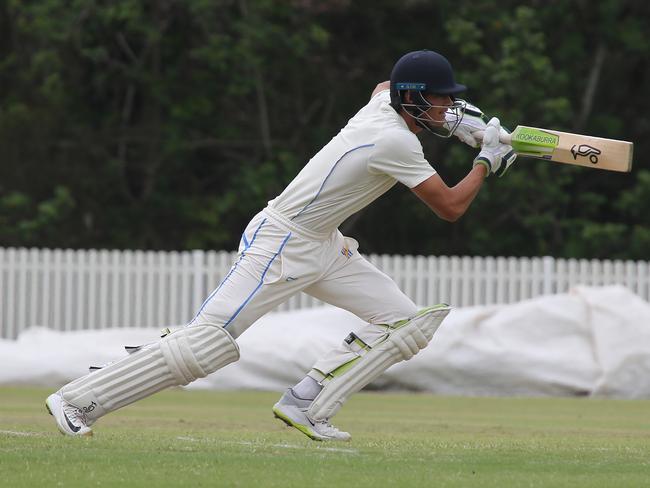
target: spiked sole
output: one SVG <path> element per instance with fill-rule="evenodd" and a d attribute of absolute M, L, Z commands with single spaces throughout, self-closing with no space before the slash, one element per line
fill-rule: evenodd
<path fill-rule="evenodd" d="M 279 409 L 273 408 L 273 412 L 276 418 L 277 418 L 284 422 L 288 426 L 295 428 L 304 434 L 311 439 L 315 441 L 322 441 L 326 439 L 319 437 L 310 429 L 306 426 L 295 422 L 281 412 Z"/>

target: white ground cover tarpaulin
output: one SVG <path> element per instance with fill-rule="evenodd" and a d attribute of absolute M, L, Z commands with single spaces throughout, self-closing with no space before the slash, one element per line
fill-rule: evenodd
<path fill-rule="evenodd" d="M 454 310 L 443 323 L 429 346 L 411 360 L 394 366 L 371 386 L 384 389 L 422 391 L 452 395 L 589 396 L 627 398 L 650 398 L 650 305 L 622 286 L 600 288 L 576 287 L 570 293 L 540 297 L 511 305 L 495 305 Z M 350 313 L 330 307 L 269 314 L 258 321 L 240 338 L 241 360 L 190 386 L 194 388 L 282 390 L 304 376 L 314 362 L 362 322 Z M 35 327 L 22 333 L 17 341 L 0 340 L 0 384 L 44 385 L 54 388 L 85 373 L 89 365 L 100 365 L 125 355 L 121 346 L 151 342 L 157 338 L 157 330 L 118 328 L 100 331 L 61 332 Z"/>

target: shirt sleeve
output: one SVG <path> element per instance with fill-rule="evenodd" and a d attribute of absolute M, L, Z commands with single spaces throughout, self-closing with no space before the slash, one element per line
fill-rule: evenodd
<path fill-rule="evenodd" d="M 387 174 L 408 187 L 413 188 L 436 173 L 435 170 L 425 158 L 419 141 L 415 135 L 405 130 L 390 130 L 383 132 L 376 143 L 368 165 L 368 170 L 373 174 L 382 173 Z"/>

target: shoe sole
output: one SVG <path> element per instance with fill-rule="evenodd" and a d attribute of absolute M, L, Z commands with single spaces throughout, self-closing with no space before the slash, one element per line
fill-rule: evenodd
<path fill-rule="evenodd" d="M 47 411 L 50 415 L 54 417 L 57 428 L 62 435 L 70 437 L 81 436 L 89 437 L 93 436 L 93 431 L 91 430 L 83 434 L 80 434 L 72 435 L 68 433 L 61 428 L 57 419 L 53 414 L 51 409 L 49 405 L 46 400 L 45 404 Z"/>
<path fill-rule="evenodd" d="M 307 426 L 295 422 L 285 415 L 279 409 L 273 408 L 273 412 L 275 417 L 280 420 L 284 422 L 287 426 L 292 427 L 298 430 L 314 441 L 318 441 L 320 442 L 328 439 L 323 438 L 316 436 Z"/>

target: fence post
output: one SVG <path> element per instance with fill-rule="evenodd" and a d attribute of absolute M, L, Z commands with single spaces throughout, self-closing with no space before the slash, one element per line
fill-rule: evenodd
<path fill-rule="evenodd" d="M 16 255 L 16 249 L 12 248 L 8 248 L 6 255 L 6 260 L 5 267 L 7 275 L 6 287 L 7 291 L 6 300 L 6 310 L 7 308 L 5 327 L 7 337 L 11 339 L 15 339 L 21 330 L 20 325 L 16 326 L 15 307 L 16 309 L 15 277 Z"/>
<path fill-rule="evenodd" d="M 193 277 L 192 296 L 192 310 L 190 315 L 196 313 L 201 305 L 203 297 L 206 293 L 204 289 L 204 282 L 203 277 L 205 270 L 204 261 L 205 263 L 205 253 L 201 250 L 192 250 L 192 273 Z"/>
<path fill-rule="evenodd" d="M 543 294 L 546 295 L 553 293 L 554 277 L 554 258 L 546 255 L 543 259 Z"/>
<path fill-rule="evenodd" d="M 18 336 L 19 332 L 27 328 L 27 303 L 26 298 L 27 290 L 27 286 L 26 286 L 28 273 L 27 269 L 28 263 L 28 250 L 25 248 L 20 248 L 17 252 L 16 272 L 17 286 L 17 292 L 16 323 L 14 331 L 14 337 Z"/>

